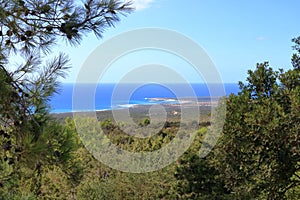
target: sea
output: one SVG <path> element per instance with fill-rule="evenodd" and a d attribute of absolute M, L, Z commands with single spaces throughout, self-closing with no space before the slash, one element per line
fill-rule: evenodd
<path fill-rule="evenodd" d="M 132 107 L 136 105 L 170 104 L 177 104 L 179 103 L 178 99 L 183 98 L 196 97 L 199 99 L 211 99 L 208 97 L 224 96 L 224 92 L 212 91 L 212 88 L 219 88 L 217 87 L 209 87 L 205 84 L 201 83 L 185 84 L 157 84 L 153 83 L 145 84 L 133 84 L 135 83 L 128 84 L 124 83 L 120 84 L 107 83 L 97 84 L 79 84 L 65 83 L 60 86 L 57 94 L 56 94 L 50 99 L 49 104 L 51 109 L 51 113 L 61 113 L 82 111 L 95 110 L 99 111 L 104 110 L 108 110 Z M 225 95 L 236 94 L 239 92 L 239 88 L 238 84 L 232 83 L 224 83 Z M 93 98 L 94 103 L 93 108 L 84 106 L 84 102 L 86 102 L 86 98 Z M 74 101 L 79 102 L 81 106 L 74 106 Z"/>

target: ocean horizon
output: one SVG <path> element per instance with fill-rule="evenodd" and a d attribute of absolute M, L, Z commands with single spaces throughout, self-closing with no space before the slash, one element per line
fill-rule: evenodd
<path fill-rule="evenodd" d="M 120 84 L 108 83 L 95 85 L 93 84 L 80 84 L 75 86 L 80 88 L 81 93 L 75 98 L 80 98 L 81 103 L 80 108 L 77 105 L 75 110 L 73 106 L 74 83 L 62 83 L 58 93 L 51 97 L 50 101 L 51 113 L 62 113 L 93 110 L 99 111 L 126 108 L 138 105 L 170 104 L 176 104 L 180 103 L 178 98 L 183 98 L 196 97 L 202 101 L 210 101 L 210 97 L 212 97 L 206 84 L 202 83 L 182 84 L 166 84 L 162 85 L 153 83 L 144 85 L 138 84 Z M 234 83 L 225 83 L 224 86 L 226 96 L 232 94 L 237 94 L 239 90 L 238 84 Z M 85 98 L 88 96 L 87 93 L 93 93 L 95 103 L 93 109 L 84 106 Z M 222 92 L 214 92 L 213 97 L 224 96 Z M 186 88 L 191 88 L 193 95 L 191 95 L 191 91 L 188 92 Z"/>

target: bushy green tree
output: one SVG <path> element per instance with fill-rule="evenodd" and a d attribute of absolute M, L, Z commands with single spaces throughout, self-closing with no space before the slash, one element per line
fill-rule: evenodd
<path fill-rule="evenodd" d="M 292 56 L 293 69 L 286 71 L 282 70 L 276 71 L 269 67 L 268 63 L 258 64 L 254 71 L 248 70 L 249 75 L 245 84 L 240 83 L 240 91 L 238 95 L 231 95 L 227 98 L 226 113 L 226 117 L 222 135 L 214 151 L 215 157 L 215 165 L 224 181 L 227 188 L 233 191 L 238 198 L 247 199 L 285 199 L 291 189 L 295 189 L 300 183 L 300 136 L 299 132 L 300 128 L 300 76 L 299 65 L 300 61 L 299 56 L 299 38 L 292 40 L 297 43 L 294 48 L 298 52 Z"/>
<path fill-rule="evenodd" d="M 218 170 L 215 167 L 215 166 L 209 162 L 212 158 L 212 154 L 210 154 L 204 158 L 199 159 L 199 152 L 203 139 L 207 132 L 208 128 L 206 126 L 200 128 L 196 133 L 195 141 L 188 150 L 178 160 L 176 164 L 176 170 L 174 174 L 176 181 L 172 186 L 173 198 L 180 199 L 198 199 L 196 200 L 204 199 L 202 200 L 211 199 L 231 199 L 230 192 L 224 187 L 224 183 L 222 179 L 220 179 Z"/>
<path fill-rule="evenodd" d="M 209 157 L 207 157 L 200 159 L 198 154 L 195 152 L 187 151 L 182 158 L 179 160 L 179 164 L 177 166 L 175 176 L 177 180 L 175 187 L 176 199 L 198 199 L 196 200 L 204 199 L 202 200 L 211 199 L 230 199 L 230 192 L 224 186 L 223 180 L 219 178 L 219 173 L 215 167 L 209 163 Z"/>

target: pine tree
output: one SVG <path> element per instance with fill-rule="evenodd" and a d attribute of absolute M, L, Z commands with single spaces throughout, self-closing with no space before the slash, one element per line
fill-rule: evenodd
<path fill-rule="evenodd" d="M 82 2 L 74 0 L 1 0 L 0 5 L 0 143 L 2 150 L 0 154 L 0 188 L 16 179 L 20 179 L 20 167 L 26 166 L 38 173 L 43 163 L 48 162 L 63 162 L 71 148 L 72 144 L 69 140 L 69 133 L 63 128 L 58 126 L 50 117 L 48 101 L 53 94 L 57 92 L 59 84 L 59 78 L 64 78 L 70 66 L 68 56 L 64 53 L 53 56 L 51 50 L 61 39 L 66 40 L 69 45 L 73 46 L 80 45 L 84 35 L 93 32 L 99 39 L 106 29 L 114 26 L 116 22 L 120 21 L 120 16 L 128 14 L 133 10 L 130 3 L 117 0 L 86 0 Z M 14 58 L 24 61 L 17 66 L 13 66 Z"/>

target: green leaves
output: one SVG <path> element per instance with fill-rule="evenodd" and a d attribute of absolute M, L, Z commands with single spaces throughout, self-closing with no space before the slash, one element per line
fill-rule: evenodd
<path fill-rule="evenodd" d="M 69 180 L 73 181 L 71 174 L 75 177 L 76 173 L 71 168 L 72 153 L 76 147 L 73 141 L 74 132 L 63 128 L 50 119 L 48 102 L 51 96 L 58 91 L 59 81 L 66 76 L 69 67 L 69 58 L 63 52 L 49 60 L 53 45 L 62 38 L 67 40 L 71 45 L 79 45 L 83 35 L 93 32 L 100 38 L 104 30 L 113 25 L 120 20 L 119 16 L 131 12 L 130 3 L 116 0 L 95 0 L 87 0 L 83 2 L 71 0 L 26 0 L 12 0 L 8 1 L 0 1 L 0 110 L 0 148 L 0 170 L 4 169 L 4 174 L 0 173 L 0 183 L 9 191 L 16 191 L 19 184 L 30 184 L 21 180 L 23 176 L 28 177 L 34 176 L 31 181 L 34 186 L 30 186 L 37 196 L 41 194 L 41 171 L 45 165 L 56 165 L 60 167 L 58 172 L 62 171 L 68 175 Z M 7 61 L 14 57 L 22 60 L 16 67 Z M 13 184 L 9 186 L 1 181 L 5 178 Z M 0 198 L 12 199 L 11 195 L 2 197 L 0 193 Z"/>
<path fill-rule="evenodd" d="M 266 63 L 257 64 L 256 71 L 254 72 L 250 70 L 248 72 L 249 75 L 247 79 L 248 83 L 246 86 L 242 84 L 240 84 L 241 89 L 243 90 L 247 90 L 251 96 L 251 98 L 253 98 L 268 97 L 272 95 L 274 91 L 278 87 L 276 82 L 277 76 L 277 72 L 274 72 L 269 66 L 268 62 L 264 62 Z"/>
<path fill-rule="evenodd" d="M 22 51 L 27 54 L 31 52 L 34 48 L 46 49 L 48 50 L 47 46 L 55 44 L 58 38 L 61 37 L 65 38 L 73 45 L 77 45 L 81 43 L 82 36 L 90 32 L 94 32 L 97 37 L 101 37 L 103 32 L 108 28 L 113 26 L 120 20 L 119 15 L 125 15 L 133 10 L 130 3 L 116 0 L 112 1 L 108 0 L 97 0 L 95 1 L 87 0 L 81 4 L 74 1 L 75 0 L 57 1 L 48 0 L 46 1 L 4 1 L 0 3 L 0 17 L 4 20 L 1 20 L 0 26 L 2 41 L 5 41 L 7 54 L 11 52 L 11 50 L 18 51 Z"/>
<path fill-rule="evenodd" d="M 275 71 L 266 63 L 258 64 L 254 71 L 249 70 L 246 84 L 240 83 L 241 92 L 237 95 L 232 95 L 227 98 L 226 120 L 223 129 L 223 134 L 214 152 L 215 164 L 219 171 L 222 178 L 225 182 L 227 187 L 235 192 L 238 197 L 247 196 L 247 198 L 260 199 L 283 199 L 288 191 L 300 183 L 300 178 L 292 179 L 299 173 L 300 151 L 299 153 L 300 145 L 299 135 L 300 125 L 299 103 L 300 85 L 300 75 L 297 62 L 298 54 L 292 57 L 294 68 L 285 72 L 283 70 Z M 297 43 L 295 49 L 299 51 Z M 297 38 L 294 42 L 299 42 Z"/>

